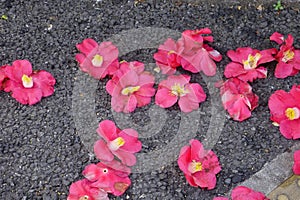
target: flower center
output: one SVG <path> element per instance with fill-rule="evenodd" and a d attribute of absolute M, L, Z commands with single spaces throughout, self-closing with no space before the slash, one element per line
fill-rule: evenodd
<path fill-rule="evenodd" d="M 195 173 L 201 171 L 202 171 L 203 167 L 202 168 L 202 163 L 201 162 L 197 162 L 194 160 L 189 164 L 188 169 L 191 173 Z"/>
<path fill-rule="evenodd" d="M 82 196 L 78 199 L 81 200 L 89 200 L 89 196 L 87 195 L 83 195 L 85 196 Z"/>
<path fill-rule="evenodd" d="M 285 110 L 285 114 L 288 119 L 290 120 L 294 120 L 299 118 L 300 116 L 300 110 L 298 108 L 294 107 L 292 108 L 288 108 Z"/>
<path fill-rule="evenodd" d="M 125 144 L 125 140 L 121 137 L 119 137 L 115 139 L 109 143 L 109 147 L 112 151 L 116 151 L 117 150 L 122 146 Z"/>
<path fill-rule="evenodd" d="M 168 53 L 168 55 L 176 53 L 174 50 L 170 50 Z"/>
<path fill-rule="evenodd" d="M 22 77 L 22 83 L 25 88 L 32 88 L 33 86 L 33 82 L 32 77 L 30 77 L 24 74 Z"/>
<path fill-rule="evenodd" d="M 103 57 L 101 55 L 97 54 L 93 57 L 92 62 L 92 64 L 96 67 L 101 67 L 101 66 L 103 62 Z"/>
<path fill-rule="evenodd" d="M 136 86 L 134 87 L 131 86 L 129 87 L 124 88 L 121 92 L 122 95 L 129 95 L 133 93 L 138 91 L 140 88 L 140 86 Z"/>
<path fill-rule="evenodd" d="M 282 61 L 286 63 L 287 62 L 293 59 L 294 57 L 294 52 L 290 50 L 288 50 L 283 53 L 284 57 L 283 56 Z"/>
<path fill-rule="evenodd" d="M 185 87 L 180 85 L 180 84 L 175 83 L 171 88 L 171 94 L 182 97 L 183 96 L 184 96 L 190 92 L 184 88 Z"/>
<path fill-rule="evenodd" d="M 251 69 L 255 69 L 257 67 L 257 63 L 260 58 L 261 58 L 261 54 L 260 53 L 256 53 L 255 56 L 250 55 L 252 54 L 248 55 L 248 59 L 244 61 L 243 59 L 243 61 L 244 69 L 248 70 Z"/>

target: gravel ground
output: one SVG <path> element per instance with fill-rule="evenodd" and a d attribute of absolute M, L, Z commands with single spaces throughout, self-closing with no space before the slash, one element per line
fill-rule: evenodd
<path fill-rule="evenodd" d="M 131 1 L 74 1 L 0 0 L 0 15 L 8 15 L 8 20 L 0 20 L 0 65 L 9 64 L 18 59 L 29 59 L 35 69 L 44 69 L 52 73 L 57 81 L 55 94 L 32 106 L 21 105 L 7 94 L 1 91 L 0 116 L 1 120 L 0 127 L 1 134 L 0 139 L 0 197 L 7 199 L 66 199 L 71 182 L 84 178 L 80 175 L 85 165 L 95 161 L 89 154 L 88 148 L 82 144 L 79 130 L 83 128 L 76 125 L 74 118 L 74 109 L 72 109 L 73 89 L 75 82 L 81 75 L 74 57 L 77 52 L 75 45 L 84 39 L 90 37 L 100 42 L 122 31 L 144 27 L 165 28 L 181 32 L 186 29 L 208 27 L 212 29 L 215 41 L 212 45 L 224 55 L 230 49 L 245 46 L 260 49 L 269 48 L 275 46 L 268 39 L 271 34 L 276 31 L 286 34 L 291 33 L 295 38 L 295 47 L 300 48 L 299 22 L 300 18 L 298 3 L 286 3 L 281 13 L 274 10 L 272 4 L 251 3 L 247 4 L 231 3 L 216 4 L 201 2 L 197 4 L 160 2 L 155 6 L 146 1 L 135 4 Z M 289 90 L 294 83 L 300 84 L 299 75 L 279 81 L 273 76 L 275 64 L 270 62 L 268 79 L 254 81 L 252 85 L 255 93 L 260 97 L 259 106 L 253 113 L 253 117 L 241 123 L 226 119 L 219 137 L 213 149 L 219 157 L 223 169 L 219 176 L 215 190 L 207 191 L 191 187 L 187 184 L 175 161 L 158 169 L 131 175 L 132 185 L 123 196 L 115 199 L 212 199 L 215 195 L 223 194 L 261 169 L 264 164 L 290 148 L 296 142 L 285 140 L 269 120 L 269 113 L 267 104 L 270 94 L 279 89 Z M 165 111 L 166 121 L 154 124 L 162 126 L 160 132 L 152 137 L 142 137 L 143 147 L 142 153 L 149 153 L 165 147 L 178 133 L 180 122 L 183 118 L 177 105 Z M 202 76 L 193 75 L 193 80 L 199 82 L 208 94 L 208 99 L 201 106 L 195 121 L 199 124 L 196 138 L 206 141 L 205 133 L 210 129 L 210 120 L 217 114 L 209 112 L 216 94 L 210 92 L 210 87 Z M 116 115 L 110 110 L 110 97 L 103 88 L 108 79 L 98 82 L 94 101 L 95 107 L 94 112 L 98 122 L 104 119 L 114 119 Z M 130 115 L 127 123 L 135 124 L 142 136 L 142 128 L 151 123 L 151 116 L 148 111 L 155 107 L 152 104 Z M 153 63 L 152 55 L 156 48 L 146 48 L 121 55 L 121 59 L 143 61 L 147 63 Z M 218 65 L 221 74 L 228 60 L 226 56 Z M 83 114 L 86 108 L 81 108 Z"/>

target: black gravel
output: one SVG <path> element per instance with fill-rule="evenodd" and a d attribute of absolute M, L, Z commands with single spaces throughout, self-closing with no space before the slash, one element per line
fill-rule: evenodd
<path fill-rule="evenodd" d="M 0 196 L 4 199 L 66 199 L 71 182 L 82 179 L 81 172 L 86 165 L 95 161 L 81 142 L 80 134 L 75 126 L 72 108 L 72 92 L 79 70 L 74 57 L 77 52 L 75 45 L 84 39 L 90 37 L 100 42 L 124 30 L 145 27 L 166 28 L 179 31 L 204 27 L 211 27 L 215 41 L 212 45 L 224 55 L 230 49 L 245 46 L 260 49 L 269 48 L 275 46 L 268 39 L 271 34 L 276 31 L 286 34 L 291 33 L 295 38 L 295 46 L 300 49 L 299 20 L 300 22 L 299 6 L 297 2 L 284 4 L 284 10 L 278 12 L 273 9 L 272 3 L 231 3 L 227 1 L 218 4 L 205 2 L 191 3 L 159 1 L 155 6 L 153 1 L 144 2 L 122 1 L 67 0 L 63 1 L 57 0 L 42 1 L 32 0 L 0 0 L 0 15 L 6 14 L 8 20 L 0 19 L 0 65 L 9 64 L 18 59 L 29 59 L 35 69 L 44 69 L 52 73 L 57 81 L 54 95 L 44 99 L 36 105 L 32 106 L 21 105 L 4 92 L 0 92 L 0 164 Z M 269 120 L 269 112 L 267 104 L 270 94 L 279 89 L 289 90 L 293 84 L 300 84 L 299 75 L 280 80 L 273 76 L 275 63 L 269 63 L 269 78 L 253 81 L 253 91 L 260 97 L 259 106 L 253 113 L 253 117 L 241 123 L 226 119 L 221 135 L 213 149 L 219 157 L 223 170 L 218 176 L 216 189 L 207 191 L 189 186 L 175 162 L 158 170 L 144 173 L 135 173 L 131 175 L 132 185 L 125 194 L 117 199 L 212 199 L 215 195 L 224 193 L 259 170 L 264 164 L 283 152 L 287 151 L 296 141 L 289 141 L 282 137 L 277 128 L 273 126 Z M 178 106 L 165 110 L 168 117 L 159 134 L 149 138 L 142 138 L 144 154 L 163 147 L 176 135 L 181 117 Z M 115 119 L 110 109 L 110 97 L 103 89 L 108 78 L 99 82 L 95 100 L 97 120 Z M 204 141 L 203 133 L 207 131 L 211 116 L 209 108 L 212 94 L 208 94 L 208 100 L 201 105 L 197 138 Z M 128 53 L 121 59 L 132 60 L 139 60 L 149 63 L 153 63 L 152 55 L 156 50 L 152 48 Z M 153 103 L 149 106 L 138 110 L 130 116 L 131 123 L 144 126 L 149 123 L 150 118 L 146 113 Z M 200 82 L 207 93 L 208 88 L 200 76 L 193 75 L 193 80 Z M 228 60 L 227 56 L 217 65 L 221 73 Z"/>

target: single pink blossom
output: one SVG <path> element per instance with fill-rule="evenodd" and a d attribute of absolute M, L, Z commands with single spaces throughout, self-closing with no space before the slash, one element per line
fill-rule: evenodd
<path fill-rule="evenodd" d="M 270 96 L 268 105 L 270 110 L 271 115 L 270 119 L 280 125 L 280 131 L 285 138 L 290 139 L 299 139 L 300 137 L 300 103 L 299 105 L 300 99 L 300 85 L 294 85 L 290 91 L 291 92 L 287 92 L 283 90 L 278 90 Z"/>
<path fill-rule="evenodd" d="M 229 63 L 226 67 L 224 73 L 227 79 L 228 78 L 236 77 L 246 82 L 248 81 L 252 82 L 254 80 L 258 78 L 266 78 L 267 76 L 267 69 L 260 64 L 262 64 L 273 61 L 275 59 L 272 54 L 276 54 L 278 50 L 274 49 L 269 49 L 261 51 L 247 47 L 243 47 L 241 48 L 237 48 L 236 51 L 230 49 L 227 53 L 228 57 L 234 62 Z"/>
<path fill-rule="evenodd" d="M 255 191 L 247 187 L 243 186 L 237 186 L 236 188 L 232 190 L 231 196 L 232 200 L 269 200 L 265 195 L 260 192 Z"/>
<path fill-rule="evenodd" d="M 90 38 L 83 40 L 83 42 L 79 44 L 76 45 L 77 49 L 82 53 L 77 54 L 76 56 L 76 60 L 78 61 L 80 68 L 83 72 L 86 72 L 96 79 L 101 79 L 107 76 L 108 75 L 112 75 L 117 71 L 119 67 L 118 58 L 118 51 L 117 47 L 112 44 L 112 42 L 103 42 L 99 44 L 94 40 Z"/>
<path fill-rule="evenodd" d="M 105 121 L 100 122 L 97 131 L 97 133 L 103 138 L 95 142 L 94 151 L 98 159 L 102 161 L 113 161 L 114 156 L 118 157 L 122 163 L 128 166 L 133 166 L 136 162 L 136 158 L 134 154 L 135 153 L 140 151 L 142 147 L 141 143 L 138 139 L 138 134 L 135 130 L 131 129 L 126 129 L 122 130 L 118 129 L 113 121 L 107 120 L 103 120 Z"/>
<path fill-rule="evenodd" d="M 197 83 L 189 83 L 191 77 L 187 75 L 170 75 L 167 79 L 160 82 L 158 88 L 155 98 L 155 103 L 163 108 L 167 108 L 172 106 L 178 101 L 179 106 L 182 112 L 190 112 L 199 108 L 199 103 L 205 101 L 206 95 L 203 90 L 201 86 Z"/>
<path fill-rule="evenodd" d="M 292 157 L 294 157 L 294 161 L 293 170 L 294 174 L 299 175 L 300 175 L 300 150 L 298 150 L 294 152 L 294 156 Z"/>
<path fill-rule="evenodd" d="M 91 186 L 91 182 L 86 179 L 82 179 L 84 180 L 80 180 L 71 184 L 69 191 L 69 196 L 68 194 L 67 200 L 109 200 L 108 195 L 107 197 L 107 192 L 100 188 L 93 187 Z"/>
<path fill-rule="evenodd" d="M 272 40 L 281 45 L 279 50 L 275 57 L 278 63 L 276 66 L 275 71 L 275 77 L 278 78 L 285 78 L 289 76 L 293 76 L 297 74 L 299 72 L 300 68 L 300 50 L 294 48 L 293 44 L 294 40 L 293 36 L 289 34 L 285 40 L 283 35 L 277 32 L 275 32 L 270 36 L 270 40 Z"/>
<path fill-rule="evenodd" d="M 178 162 L 179 167 L 183 172 L 188 182 L 192 186 L 197 187 L 206 188 L 210 190 L 214 188 L 216 184 L 216 174 L 220 172 L 221 168 L 217 157 L 213 151 L 209 150 L 210 151 L 204 150 L 203 145 L 198 140 L 192 139 L 189 146 L 185 146 L 181 149 L 179 157 L 177 162 Z"/>
<path fill-rule="evenodd" d="M 167 74 L 170 75 L 175 73 L 176 72 L 176 68 L 180 66 L 180 55 L 179 57 L 177 53 L 178 49 L 178 45 L 173 39 L 169 38 L 163 43 L 165 44 L 160 45 L 158 49 L 158 52 L 154 54 L 154 58 L 156 61 L 156 65 L 159 67 L 163 74 Z"/>
<path fill-rule="evenodd" d="M 111 162 L 105 162 L 107 163 L 100 162 L 96 164 L 91 164 L 85 167 L 83 174 L 91 183 L 92 188 L 93 187 L 100 188 L 109 193 L 111 193 L 117 196 L 119 196 L 123 194 L 127 189 L 130 186 L 131 182 L 128 176 L 130 172 L 129 168 L 121 164 L 120 162 L 114 160 Z"/>
<path fill-rule="evenodd" d="M 50 73 L 43 70 L 36 71 L 32 72 L 32 66 L 30 62 L 26 60 L 17 60 L 13 62 L 12 66 L 6 66 L 4 71 L 8 79 L 5 84 L 4 90 L 7 92 L 12 92 L 12 97 L 16 99 L 19 103 L 26 104 L 32 105 L 40 101 L 42 97 L 46 97 L 52 95 L 54 92 L 55 79 Z"/>
<path fill-rule="evenodd" d="M 142 107 L 149 104 L 151 102 L 151 98 L 155 93 L 155 89 L 153 88 L 154 82 L 154 77 L 150 72 L 143 71 L 144 67 L 142 63 L 134 61 L 136 62 L 129 62 L 131 63 L 125 62 L 121 63 L 120 68 L 115 74 L 112 79 L 107 82 L 106 87 L 107 92 L 112 96 L 111 101 L 112 108 L 117 112 L 121 112 L 128 113 L 132 112 L 138 107 Z"/>
<path fill-rule="evenodd" d="M 178 41 L 179 48 L 178 49 L 178 54 L 181 58 L 181 64 L 184 69 L 193 73 L 197 73 L 201 71 L 208 76 L 212 76 L 216 74 L 216 65 L 214 60 L 218 62 L 222 59 L 222 55 L 218 51 L 214 49 L 204 42 L 213 42 L 213 36 L 203 36 L 203 34 L 211 34 L 211 31 L 208 27 L 203 29 L 195 30 L 187 30 L 182 33 L 182 37 Z"/>

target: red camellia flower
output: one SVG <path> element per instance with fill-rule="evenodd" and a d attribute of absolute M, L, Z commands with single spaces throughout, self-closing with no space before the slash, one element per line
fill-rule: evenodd
<path fill-rule="evenodd" d="M 6 66 L 4 70 L 6 75 L 8 79 L 5 83 L 5 88 L 3 89 L 7 92 L 12 92 L 12 97 L 16 99 L 19 103 L 26 104 L 32 105 L 40 101 L 42 97 L 46 97 L 52 95 L 54 92 L 55 79 L 51 74 L 43 70 L 37 71 L 32 72 L 32 66 L 30 62 L 26 60 L 17 60 L 13 62 L 12 66 Z"/>
<path fill-rule="evenodd" d="M 294 152 L 294 161 L 293 170 L 294 174 L 299 175 L 300 175 L 300 150 L 298 150 Z"/>
<path fill-rule="evenodd" d="M 3 86 L 5 79 L 6 81 L 7 76 L 5 72 L 5 70 L 6 66 L 1 66 L 0 69 L 0 91 L 4 89 L 4 86 Z"/>
<path fill-rule="evenodd" d="M 91 186 L 91 182 L 90 182 L 86 179 L 82 179 L 84 180 L 80 180 L 71 184 L 68 197 L 67 196 L 67 200 L 109 200 L 108 195 L 107 197 L 107 192 L 102 189 L 94 187 Z"/>
<path fill-rule="evenodd" d="M 94 151 L 98 159 L 105 161 L 111 161 L 114 159 L 114 155 L 120 159 L 122 163 L 128 166 L 133 166 L 136 162 L 136 158 L 134 154 L 135 153 L 141 150 L 142 145 L 138 138 L 138 134 L 135 130 L 131 129 L 127 129 L 121 130 L 116 127 L 115 123 L 109 120 L 105 120 L 100 123 L 97 132 L 103 139 L 97 141 L 94 146 Z"/>
<path fill-rule="evenodd" d="M 231 196 L 232 200 L 269 200 L 265 195 L 260 192 L 255 191 L 247 187 L 243 186 L 239 186 L 232 190 Z"/>
<path fill-rule="evenodd" d="M 220 87 L 220 92 L 223 105 L 223 106 L 228 112 L 233 119 L 238 121 L 242 121 L 250 117 L 251 115 L 251 111 L 255 109 L 258 105 L 258 96 L 256 95 L 252 92 L 252 88 L 248 83 L 241 80 L 237 78 L 231 78 L 216 87 Z"/>
<path fill-rule="evenodd" d="M 76 55 L 76 59 L 80 65 L 80 69 L 84 72 L 86 72 L 96 79 L 101 79 L 108 75 L 112 75 L 117 71 L 119 66 L 118 59 L 118 50 L 116 46 L 115 46 L 110 42 L 103 42 L 99 44 L 94 40 L 89 38 L 84 40 L 83 41 L 83 42 L 79 44 L 76 45 L 77 49 L 82 53 L 80 53 Z"/>
<path fill-rule="evenodd" d="M 293 76 L 299 72 L 300 68 L 300 50 L 296 50 L 293 45 L 294 40 L 293 36 L 289 34 L 285 40 L 283 35 L 277 32 L 275 32 L 270 36 L 270 40 L 274 41 L 280 45 L 280 49 L 278 53 L 277 53 L 275 57 L 278 63 L 276 66 L 275 73 L 275 77 L 280 78 L 285 78 L 289 76 Z"/>
<path fill-rule="evenodd" d="M 154 77 L 151 73 L 144 71 L 144 64 L 139 62 L 121 62 L 120 69 L 115 74 L 112 79 L 107 82 L 106 87 L 107 92 L 112 96 L 111 103 L 112 107 L 116 112 L 120 112 L 129 113 L 134 111 L 138 107 L 143 107 L 151 102 L 151 98 L 155 93 L 155 89 L 153 88 L 154 82 Z"/>
<path fill-rule="evenodd" d="M 220 61 L 222 58 L 221 54 L 217 51 L 204 42 L 213 42 L 213 36 L 203 36 L 203 34 L 211 34 L 211 30 L 208 28 L 203 29 L 195 30 L 187 30 L 182 33 L 182 37 L 178 41 L 179 48 L 178 50 L 178 54 L 181 58 L 181 64 L 184 69 L 193 73 L 197 73 L 201 71 L 208 76 L 212 76 L 216 74 L 216 65 L 214 61 Z"/>
<path fill-rule="evenodd" d="M 280 126 L 280 131 L 283 135 L 285 137 L 288 139 L 296 139 L 300 138 L 300 103 L 299 105 L 300 99 L 300 85 L 294 85 L 290 91 L 291 92 L 286 92 L 282 90 L 278 90 L 273 94 L 270 96 L 269 103 L 269 108 L 272 116 L 269 118 Z"/>
<path fill-rule="evenodd" d="M 228 78 L 236 77 L 246 82 L 248 81 L 252 82 L 254 79 L 261 78 L 266 78 L 267 76 L 267 70 L 265 67 L 259 66 L 262 64 L 273 61 L 275 59 L 272 54 L 276 54 L 277 50 L 275 49 L 269 49 L 261 51 L 248 47 L 245 47 L 241 48 L 237 48 L 237 50 L 236 51 L 230 50 L 227 52 L 228 57 L 234 62 L 229 63 L 226 67 L 224 73 L 227 79 Z"/>
<path fill-rule="evenodd" d="M 154 54 L 154 58 L 156 61 L 156 65 L 159 67 L 163 74 L 167 74 L 170 75 L 175 73 L 176 72 L 176 68 L 180 66 L 180 55 L 179 57 L 177 53 L 178 51 L 178 45 L 173 39 L 169 38 L 165 41 L 165 43 L 159 46 L 158 51 L 158 52 Z"/>
<path fill-rule="evenodd" d="M 155 98 L 155 103 L 163 108 L 167 108 L 172 106 L 178 101 L 179 106 L 182 112 L 190 112 L 199 108 L 199 103 L 205 101 L 206 95 L 203 90 L 201 86 L 197 83 L 189 83 L 191 77 L 187 75 L 180 75 L 176 76 L 171 74 L 167 79 L 160 82 L 158 88 Z"/>
<path fill-rule="evenodd" d="M 123 194 L 127 189 L 130 186 L 131 182 L 128 176 L 130 173 L 130 169 L 127 167 L 121 164 L 120 162 L 113 160 L 113 161 L 105 164 L 102 162 L 95 164 L 91 164 L 85 167 L 83 174 L 91 183 L 91 186 L 96 188 L 100 188 L 106 191 L 106 192 L 114 194 L 115 196 L 119 196 Z"/>
<path fill-rule="evenodd" d="M 209 150 L 210 151 L 204 150 L 203 145 L 198 140 L 192 139 L 190 142 L 190 146 L 185 146 L 181 149 L 178 161 L 179 168 L 182 170 L 188 182 L 191 186 L 205 188 L 209 189 L 209 190 L 214 188 L 216 184 L 216 174 L 220 172 L 221 168 L 217 157 L 213 151 Z"/>

